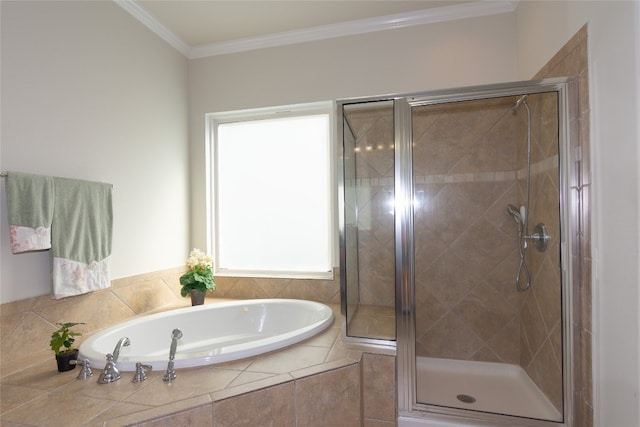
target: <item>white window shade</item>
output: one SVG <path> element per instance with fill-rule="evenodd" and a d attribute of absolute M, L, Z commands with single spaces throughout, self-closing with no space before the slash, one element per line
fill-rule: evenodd
<path fill-rule="evenodd" d="M 329 273 L 332 269 L 330 127 L 330 117 L 328 113 L 291 117 L 223 123 L 217 125 L 214 153 L 214 254 L 217 274 L 303 277 Z"/>

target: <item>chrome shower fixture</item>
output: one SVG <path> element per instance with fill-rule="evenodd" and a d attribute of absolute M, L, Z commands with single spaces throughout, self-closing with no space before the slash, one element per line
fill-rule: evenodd
<path fill-rule="evenodd" d="M 509 214 L 513 217 L 516 222 L 517 223 L 522 226 L 523 224 L 522 216 L 519 209 L 515 206 L 511 204 L 509 204 L 507 208 Z"/>
<path fill-rule="evenodd" d="M 523 95 L 517 100 L 515 104 L 512 108 L 513 111 L 515 111 L 519 108 L 522 103 L 526 103 L 525 101 L 528 95 L 524 94 L 526 95 Z"/>
<path fill-rule="evenodd" d="M 163 377 L 163 381 L 168 382 L 172 382 L 177 377 L 174 367 L 174 361 L 177 348 L 177 341 L 182 338 L 183 334 L 181 330 L 176 327 L 172 332 L 171 336 L 172 340 L 170 345 L 169 360 L 166 372 Z"/>

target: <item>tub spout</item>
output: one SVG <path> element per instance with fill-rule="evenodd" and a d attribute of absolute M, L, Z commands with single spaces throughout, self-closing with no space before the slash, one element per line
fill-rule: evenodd
<path fill-rule="evenodd" d="M 176 373 L 174 367 L 174 360 L 177 347 L 177 342 L 183 335 L 182 331 L 176 328 L 172 332 L 172 336 L 171 334 L 172 339 L 170 347 L 169 361 L 168 363 L 167 370 L 162 381 L 169 382 L 173 381 L 176 377 Z"/>
<path fill-rule="evenodd" d="M 108 353 L 106 356 L 107 361 L 105 367 L 102 371 L 99 377 L 97 382 L 101 384 L 107 384 L 118 380 L 122 377 L 116 365 L 119 355 L 120 351 L 123 346 L 130 346 L 130 341 L 128 337 L 124 337 L 119 340 L 114 349 L 113 353 Z"/>

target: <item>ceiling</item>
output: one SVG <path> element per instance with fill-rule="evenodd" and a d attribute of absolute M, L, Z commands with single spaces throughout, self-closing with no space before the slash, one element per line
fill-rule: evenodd
<path fill-rule="evenodd" d="M 518 1 L 490 0 L 437 1 L 432 0 L 231 0 L 113 0 L 187 56 L 192 58 L 285 44 L 326 38 L 431 22 L 512 11 Z"/>

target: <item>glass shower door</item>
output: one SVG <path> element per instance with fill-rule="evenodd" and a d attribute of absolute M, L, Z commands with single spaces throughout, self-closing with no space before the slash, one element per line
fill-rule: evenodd
<path fill-rule="evenodd" d="M 422 105 L 412 107 L 414 224 L 416 402 L 429 405 L 555 421 L 563 420 L 563 374 L 561 274 L 559 244 L 560 233 L 558 147 L 558 100 L 555 92 L 528 95 L 515 107 L 519 97 L 509 96 Z M 534 239 L 527 239 L 537 222 L 544 223 L 551 235 L 546 252 L 536 252 Z M 516 276 L 522 283 L 529 281 L 530 287 L 521 292 L 516 285 Z M 522 219 L 528 216 L 528 230 L 524 229 Z"/>

